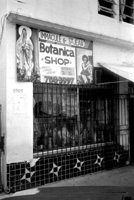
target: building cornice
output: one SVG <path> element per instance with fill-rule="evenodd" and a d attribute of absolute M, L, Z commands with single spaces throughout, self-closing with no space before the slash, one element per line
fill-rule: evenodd
<path fill-rule="evenodd" d="M 61 34 L 68 36 L 72 36 L 78 38 L 89 40 L 91 40 L 95 42 L 104 43 L 112 45 L 115 45 L 120 47 L 129 48 L 129 49 L 134 48 L 134 43 L 130 41 L 122 40 L 121 39 L 108 36 L 101 34 L 88 31 L 84 31 L 84 30 L 66 26 L 64 25 L 53 23 L 49 21 L 45 21 L 42 19 L 34 18 L 30 16 L 27 15 L 27 16 L 20 13 L 10 12 L 7 17 L 8 20 L 12 23 L 29 26 L 29 27 L 36 28 L 41 30 L 45 30 L 56 33 Z"/>

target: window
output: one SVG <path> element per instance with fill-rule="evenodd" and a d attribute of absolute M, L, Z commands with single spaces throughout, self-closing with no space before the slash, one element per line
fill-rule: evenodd
<path fill-rule="evenodd" d="M 114 12 L 114 5 L 116 5 L 115 1 L 113 0 L 98 0 L 98 13 L 102 15 L 104 15 L 110 17 L 115 17 L 113 16 L 117 13 Z"/>
<path fill-rule="evenodd" d="M 43 84 L 39 83 L 34 85 L 34 107 L 33 111 L 34 123 L 34 152 L 36 153 L 40 152 L 53 153 L 74 150 L 72 149 L 86 148 L 91 145 L 96 145 L 99 143 L 110 142 L 114 140 L 114 125 L 113 127 L 115 113 L 113 107 L 114 109 L 114 101 L 112 100 L 113 94 L 110 88 L 108 91 L 108 89 L 92 88 L 92 86 L 83 86 L 65 85 Z"/>
<path fill-rule="evenodd" d="M 128 1 L 124 0 L 120 0 L 120 16 L 121 20 L 125 21 L 123 22 L 134 24 L 134 0 L 130 0 Z"/>

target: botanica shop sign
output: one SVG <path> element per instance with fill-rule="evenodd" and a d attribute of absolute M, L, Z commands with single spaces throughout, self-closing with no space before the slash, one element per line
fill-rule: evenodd
<path fill-rule="evenodd" d="M 60 84 L 76 84 L 76 72 L 75 53 L 75 48 L 73 47 L 56 44 L 43 41 L 39 41 L 39 59 L 40 77 L 40 81 L 42 82 Z"/>
<path fill-rule="evenodd" d="M 91 41 L 86 41 L 82 39 L 74 38 L 46 32 L 42 31 L 38 31 L 37 29 L 30 28 L 26 26 L 21 26 L 17 25 L 16 55 L 17 77 L 18 82 L 19 81 L 42 82 L 46 83 L 63 84 L 88 84 L 92 83 L 93 78 L 92 73 L 93 66 L 92 43 Z"/>

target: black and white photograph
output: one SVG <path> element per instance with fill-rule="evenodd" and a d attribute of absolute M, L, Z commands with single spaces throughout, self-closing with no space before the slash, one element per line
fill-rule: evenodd
<path fill-rule="evenodd" d="M 12 0 L 0 0 L 0 123 L 0 199 L 24 200 L 134 200 L 134 0 Z"/>

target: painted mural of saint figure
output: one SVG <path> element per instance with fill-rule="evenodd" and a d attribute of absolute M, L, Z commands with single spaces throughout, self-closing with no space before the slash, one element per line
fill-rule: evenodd
<path fill-rule="evenodd" d="M 91 83 L 93 79 L 92 74 L 92 72 L 93 68 L 89 58 L 89 56 L 85 55 L 82 56 L 82 61 L 83 61 L 81 65 L 82 69 L 81 73 L 79 74 L 81 75 L 84 82 L 85 83 Z"/>
<path fill-rule="evenodd" d="M 30 38 L 32 34 L 32 32 L 30 28 L 25 26 L 20 26 L 19 29 L 19 34 L 20 36 L 18 40 L 17 41 L 16 46 L 17 62 L 17 71 L 18 75 L 21 80 L 30 80 L 32 72 L 33 72 L 33 46 L 32 42 Z"/>

